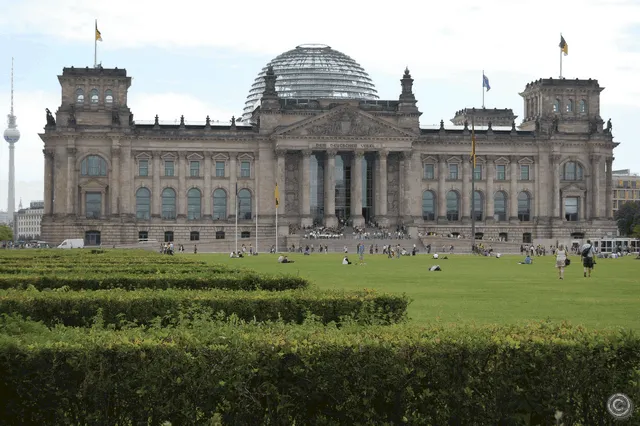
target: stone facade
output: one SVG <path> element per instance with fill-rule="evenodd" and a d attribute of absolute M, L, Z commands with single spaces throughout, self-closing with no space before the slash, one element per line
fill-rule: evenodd
<path fill-rule="evenodd" d="M 212 126 L 208 118 L 204 125 L 174 124 L 137 124 L 126 102 L 131 79 L 123 69 L 64 69 L 61 76 L 62 102 L 54 115 L 48 116 L 43 138 L 45 160 L 45 208 L 42 223 L 42 238 L 55 244 L 67 238 L 85 238 L 88 243 L 116 244 L 135 243 L 140 239 L 171 240 L 179 244 L 194 241 L 213 243 L 234 234 L 236 215 L 242 236 L 275 237 L 276 212 L 274 189 L 277 181 L 280 195 L 277 232 L 280 237 L 320 222 L 334 228 L 342 218 L 357 226 L 369 222 L 392 227 L 404 225 L 412 235 L 423 232 L 470 234 L 474 198 L 477 237 L 505 238 L 517 242 L 580 235 L 596 237 L 615 231 L 611 194 L 614 143 L 610 123 L 605 129 L 599 111 L 600 86 L 596 80 L 539 80 L 528 84 L 524 90 L 525 118 L 517 130 L 514 121 L 510 130 L 476 130 L 476 174 L 470 161 L 471 127 L 421 129 L 409 70 L 404 71 L 399 100 L 279 99 L 272 69 L 267 72 L 261 105 L 253 114 L 254 125 Z"/>

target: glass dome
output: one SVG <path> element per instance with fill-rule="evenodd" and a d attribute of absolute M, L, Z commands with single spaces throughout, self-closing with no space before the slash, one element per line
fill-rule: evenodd
<path fill-rule="evenodd" d="M 348 56 L 325 45 L 311 44 L 297 46 L 297 47 L 278 56 L 267 64 L 261 71 L 252 86 L 246 101 L 243 113 L 243 121 L 248 121 L 252 113 L 259 104 L 265 85 L 264 79 L 268 66 L 272 66 L 277 77 L 276 84 L 276 89 L 280 98 L 316 99 L 327 98 L 373 100 L 378 99 L 377 91 L 370 77 L 358 63 Z"/>

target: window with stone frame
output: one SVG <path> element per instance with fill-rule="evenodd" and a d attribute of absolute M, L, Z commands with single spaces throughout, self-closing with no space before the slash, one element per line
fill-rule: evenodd
<path fill-rule="evenodd" d="M 138 234 L 138 240 L 141 241 L 147 241 L 148 239 L 148 231 L 139 231 Z"/>
<path fill-rule="evenodd" d="M 435 178 L 435 165 L 433 164 L 423 164 L 423 179 L 428 180 L 434 180 Z"/>
<path fill-rule="evenodd" d="M 506 180 L 506 165 L 496 165 L 496 180 Z"/>
<path fill-rule="evenodd" d="M 482 165 L 480 164 L 476 164 L 476 165 L 474 168 L 474 180 L 477 181 L 481 181 L 482 179 Z"/>
<path fill-rule="evenodd" d="M 530 179 L 530 166 L 525 164 L 521 164 L 523 165 L 520 165 L 520 180 L 525 181 L 529 181 Z"/>
<path fill-rule="evenodd" d="M 95 219 L 99 219 L 102 215 L 102 193 L 98 192 L 87 192 L 85 195 L 85 214 L 86 218 Z"/>
<path fill-rule="evenodd" d="M 225 161 L 221 161 L 219 160 L 215 162 L 215 177 L 220 178 L 224 178 L 226 174 L 225 171 Z"/>
<path fill-rule="evenodd" d="M 81 176 L 95 176 L 100 177 L 107 176 L 107 162 L 101 156 L 95 155 L 90 155 L 81 161 Z"/>
<path fill-rule="evenodd" d="M 193 177 L 199 177 L 200 173 L 200 162 L 198 161 L 190 161 L 190 176 Z"/>
<path fill-rule="evenodd" d="M 562 180 L 569 181 L 582 181 L 584 176 L 583 170 L 582 166 L 578 163 L 574 161 L 568 161 L 563 165 L 562 170 Z"/>
<path fill-rule="evenodd" d="M 173 160 L 165 160 L 164 163 L 164 176 L 171 177 L 175 176 L 174 170 L 175 164 Z"/>
<path fill-rule="evenodd" d="M 138 161 L 138 175 L 142 177 L 144 177 L 148 176 L 149 168 L 149 161 L 145 159 L 142 159 Z"/>
<path fill-rule="evenodd" d="M 449 164 L 449 179 L 452 180 L 457 180 L 458 178 L 458 164 Z"/>
<path fill-rule="evenodd" d="M 241 170 L 240 177 L 243 178 L 250 178 L 251 176 L 251 162 L 246 160 L 240 162 Z"/>
<path fill-rule="evenodd" d="M 200 237 L 200 233 L 197 231 L 191 231 L 190 234 L 190 241 L 199 241 Z"/>
<path fill-rule="evenodd" d="M 564 209 L 565 219 L 568 221 L 579 221 L 579 197 L 566 197 L 564 201 Z"/>

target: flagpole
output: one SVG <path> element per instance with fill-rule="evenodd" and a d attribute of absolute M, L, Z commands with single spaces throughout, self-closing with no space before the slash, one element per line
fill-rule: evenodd
<path fill-rule="evenodd" d="M 485 95 L 484 78 L 484 69 L 482 72 L 482 107 L 484 110 L 485 106 Z"/>
<path fill-rule="evenodd" d="M 471 188 L 471 223 L 472 245 L 472 254 L 474 254 L 475 242 L 475 147 L 475 138 L 474 117 L 472 115 L 472 165 Z"/>
<path fill-rule="evenodd" d="M 562 79 L 562 64 L 563 50 L 561 46 L 560 49 L 560 73 L 559 78 Z M 561 41 L 562 39 L 562 32 L 561 34 Z"/>
<path fill-rule="evenodd" d="M 97 19 L 95 19 L 95 23 L 94 34 L 93 39 L 94 37 L 94 68 L 98 67 L 97 66 Z"/>
<path fill-rule="evenodd" d="M 256 199 L 255 206 L 256 211 L 255 218 L 255 234 L 256 232 L 255 239 L 255 246 L 254 253 L 257 254 L 258 250 L 258 203 L 259 197 L 257 196 L 254 198 Z"/>
<path fill-rule="evenodd" d="M 278 253 L 278 214 L 279 206 L 276 206 L 275 225 L 275 240 L 276 238 L 275 249 L 276 253 Z"/>
<path fill-rule="evenodd" d="M 235 190 L 236 192 L 236 197 L 235 202 L 236 200 L 235 207 L 235 250 L 236 256 L 238 253 L 238 221 L 239 199 L 238 197 L 237 182 Z"/>

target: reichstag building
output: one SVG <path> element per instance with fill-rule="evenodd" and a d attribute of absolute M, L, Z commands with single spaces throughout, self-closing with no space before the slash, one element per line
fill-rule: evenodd
<path fill-rule="evenodd" d="M 236 229 L 247 244 L 259 236 L 262 244 L 286 243 L 287 237 L 312 227 L 339 228 L 344 224 L 358 228 L 373 224 L 379 228 L 404 229 L 413 237 L 427 233 L 470 236 L 472 216 L 476 223 L 476 238 L 526 242 L 537 240 L 597 237 L 617 229 L 611 217 L 613 142 L 610 120 L 606 125 L 600 115 L 600 86 L 597 80 L 541 79 L 526 84 L 521 94 L 525 115 L 518 125 L 512 109 L 465 108 L 453 113 L 449 123 L 427 129 L 420 127 L 420 115 L 409 69 L 399 73 L 398 98 L 380 101 L 375 86 L 363 68 L 349 56 L 323 45 L 303 45 L 277 56 L 262 69 L 249 91 L 243 115 L 220 126 L 206 117 L 181 117 L 179 124 L 163 124 L 158 118 L 137 123 L 127 102 L 131 79 L 124 68 L 65 68 L 58 78 L 62 88 L 61 104 L 54 113 L 47 110 L 47 121 L 43 134 L 45 160 L 45 210 L 42 222 L 42 237 L 53 244 L 68 238 L 85 238 L 87 244 L 130 244 L 145 238 L 162 242 L 216 244 L 235 239 Z M 477 127 L 477 163 L 474 169 L 470 157 L 472 119 Z M 277 182 L 279 191 L 278 226 L 274 190 Z M 473 174 L 476 191 L 470 190 Z"/>

